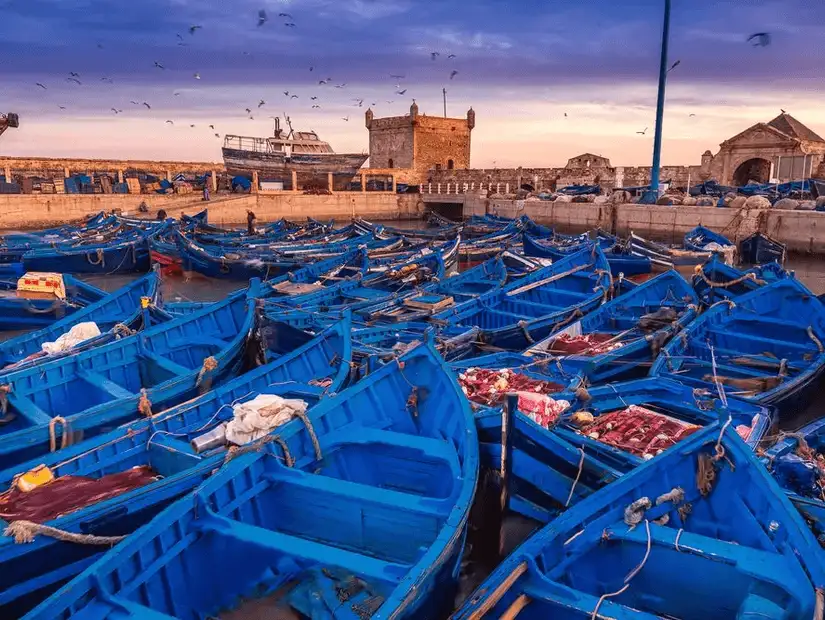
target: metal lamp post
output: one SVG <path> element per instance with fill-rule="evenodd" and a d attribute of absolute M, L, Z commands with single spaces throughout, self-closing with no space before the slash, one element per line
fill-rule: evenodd
<path fill-rule="evenodd" d="M 655 203 L 659 196 L 660 165 L 661 155 L 662 129 L 666 82 L 668 70 L 668 51 L 671 7 L 671 0 L 665 0 L 664 23 L 663 28 L 660 65 L 654 143 L 650 188 L 642 202 L 650 204 Z"/>

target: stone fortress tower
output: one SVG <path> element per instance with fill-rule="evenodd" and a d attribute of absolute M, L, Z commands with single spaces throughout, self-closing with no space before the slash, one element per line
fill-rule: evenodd
<path fill-rule="evenodd" d="M 407 171 L 411 181 L 426 183 L 429 170 L 466 169 L 470 167 L 471 133 L 475 125 L 475 112 L 471 107 L 465 118 L 449 118 L 421 115 L 417 104 L 413 101 L 409 115 L 376 119 L 372 110 L 368 109 L 365 114 L 365 121 L 369 134 L 369 169 L 397 169 Z"/>

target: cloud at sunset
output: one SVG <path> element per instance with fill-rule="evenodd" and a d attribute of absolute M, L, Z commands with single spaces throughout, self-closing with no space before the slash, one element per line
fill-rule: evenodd
<path fill-rule="evenodd" d="M 220 160 L 220 144 L 209 124 L 220 134 L 268 135 L 272 128 L 271 115 L 290 114 L 296 128 L 313 128 L 337 150 L 362 152 L 368 145 L 362 114 L 372 104 L 377 116 L 406 114 L 414 97 L 425 114 L 441 114 L 441 89 L 446 86 L 450 115 L 462 116 L 472 104 L 479 120 L 473 135 L 473 166 L 557 165 L 580 152 L 591 151 L 610 157 L 615 166 L 649 163 L 653 129 L 662 9 L 662 1 L 463 2 L 296 0 L 288 2 L 234 1 L 207 4 L 176 0 L 123 3 L 111 1 L 6 0 L 0 30 L 0 49 L 4 62 L 0 110 L 19 112 L 22 126 L 0 139 L 0 154 Z M 771 120 L 783 107 L 815 130 L 825 130 L 825 112 L 819 75 L 825 53 L 815 42 L 825 30 L 825 6 L 801 0 L 763 2 L 755 0 L 682 2 L 674 1 L 670 58 L 682 62 L 669 78 L 663 150 L 664 163 L 697 163 L 701 153 L 756 122 Z M 745 42 L 748 35 L 764 29 L 773 32 L 772 45 L 761 49 Z M 270 21 L 257 28 L 258 8 L 266 9 Z M 286 27 L 280 12 L 291 14 L 296 28 Z M 66 80 L 71 71 L 80 73 L 81 85 Z M 191 23 L 203 26 L 193 36 L 187 31 Z"/>

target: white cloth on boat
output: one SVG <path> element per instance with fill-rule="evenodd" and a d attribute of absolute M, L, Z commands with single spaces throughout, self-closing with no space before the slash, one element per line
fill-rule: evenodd
<path fill-rule="evenodd" d="M 60 336 L 54 342 L 44 342 L 41 346 L 43 351 L 50 355 L 67 351 L 84 341 L 102 334 L 95 322 L 83 322 L 75 325 L 67 332 Z"/>
<path fill-rule="evenodd" d="M 711 252 L 717 252 L 721 254 L 726 265 L 734 265 L 735 261 L 737 248 L 733 245 L 723 245 L 716 242 L 711 242 L 703 246 L 703 250 Z"/>
<path fill-rule="evenodd" d="M 285 399 L 277 395 L 261 394 L 253 399 L 233 406 L 233 418 L 226 426 L 226 440 L 236 445 L 242 445 L 263 437 L 276 428 L 290 421 L 296 414 L 305 413 L 308 406 L 307 402 L 299 399 Z"/>

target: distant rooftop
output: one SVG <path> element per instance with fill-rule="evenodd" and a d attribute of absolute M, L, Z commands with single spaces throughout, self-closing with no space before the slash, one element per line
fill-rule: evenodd
<path fill-rule="evenodd" d="M 808 127 L 786 112 L 782 112 L 781 114 L 766 124 L 791 137 L 804 141 L 825 143 L 825 140 Z"/>

